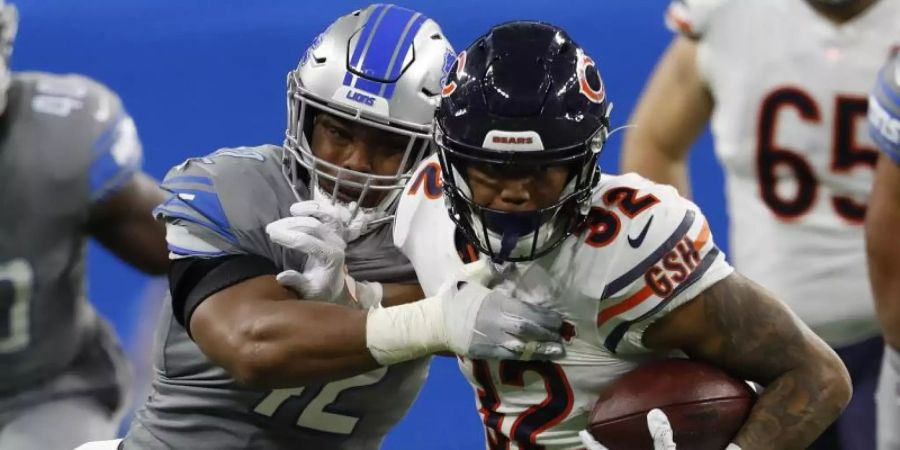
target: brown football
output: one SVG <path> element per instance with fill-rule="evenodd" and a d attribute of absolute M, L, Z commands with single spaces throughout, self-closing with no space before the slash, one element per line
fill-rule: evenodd
<path fill-rule="evenodd" d="M 595 439 L 611 450 L 654 450 L 645 415 L 653 408 L 659 408 L 669 417 L 674 433 L 674 441 L 678 447 L 694 450 L 722 450 L 728 445 L 746 419 L 756 399 L 754 391 L 745 383 L 708 364 L 685 359 L 671 359 L 647 363 L 624 375 L 609 386 L 598 399 L 591 414 L 589 429 Z"/>

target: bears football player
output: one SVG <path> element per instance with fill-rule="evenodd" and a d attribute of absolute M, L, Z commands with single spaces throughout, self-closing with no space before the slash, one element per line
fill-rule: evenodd
<path fill-rule="evenodd" d="M 68 450 L 86 440 L 114 438 L 129 396 L 130 373 L 113 329 L 99 316 L 87 298 L 85 274 L 87 238 L 92 237 L 130 265 L 148 274 L 163 274 L 168 264 L 164 226 L 154 220 L 150 211 L 166 197 L 155 181 L 141 171 L 142 149 L 134 123 L 116 93 L 92 79 L 75 74 L 60 75 L 43 72 L 10 72 L 9 63 L 17 28 L 17 8 L 0 0 L 0 229 L 0 432 L 0 450 Z"/>
<path fill-rule="evenodd" d="M 438 154 L 422 162 L 401 197 L 394 230 L 395 242 L 409 258 L 427 295 L 468 288 L 475 280 L 459 280 L 459 274 L 480 274 L 483 281 L 525 301 L 551 307 L 564 315 L 565 357 L 554 361 L 520 361 L 461 357 L 459 365 L 475 391 L 489 449 L 527 448 L 572 449 L 584 447 L 578 433 L 586 427 L 590 410 L 605 386 L 641 362 L 677 351 L 714 364 L 739 377 L 757 382 L 766 387 L 731 447 L 748 449 L 804 448 L 840 414 L 852 392 L 845 368 L 834 352 L 775 297 L 731 268 L 717 247 L 702 212 L 670 186 L 656 184 L 634 174 L 620 175 L 602 174 L 596 161 L 609 133 L 611 104 L 595 61 L 560 28 L 540 22 L 512 22 L 495 27 L 460 53 L 444 84 L 434 132 Z"/>
<path fill-rule="evenodd" d="M 322 32 L 287 78 L 288 126 L 285 144 L 223 149 L 205 157 L 193 158 L 169 171 L 162 186 L 172 194 L 155 212 L 166 224 L 170 256 L 171 299 L 157 328 L 157 351 L 152 391 L 120 447 L 124 449 L 378 449 L 388 429 L 401 419 L 417 395 L 427 374 L 430 352 L 449 351 L 465 354 L 518 356 L 531 335 L 544 342 L 537 354 L 560 354 L 560 315 L 479 286 L 419 301 L 430 309 L 411 319 L 387 305 L 423 297 L 409 262 L 392 244 L 390 218 L 406 179 L 427 150 L 441 80 L 454 54 L 437 23 L 417 11 L 379 3 L 341 17 Z M 117 442 L 91 443 L 84 448 L 116 448 Z M 377 329 L 382 331 L 368 340 L 366 332 Z M 385 311 L 374 318 L 369 309 Z"/>
<path fill-rule="evenodd" d="M 674 0 L 668 10 L 667 23 L 678 33 L 657 67 L 631 120 L 637 126 L 626 133 L 622 162 L 623 172 L 634 171 L 655 181 L 674 185 L 684 196 L 690 194 L 686 162 L 693 143 L 709 122 L 715 141 L 715 152 L 724 169 L 730 230 L 731 255 L 735 268 L 768 288 L 793 309 L 804 322 L 837 351 L 849 369 L 855 394 L 844 414 L 813 448 L 872 449 L 875 435 L 874 393 L 884 346 L 876 319 L 866 266 L 863 222 L 878 152 L 865 130 L 867 99 L 871 81 L 900 36 L 900 2 L 893 0 Z"/>
<path fill-rule="evenodd" d="M 870 97 L 868 114 L 872 138 L 884 153 L 879 159 L 866 219 L 866 240 L 870 273 L 878 314 L 884 334 L 886 346 L 876 398 L 878 419 L 877 448 L 881 450 L 900 450 L 900 430 L 897 426 L 900 421 L 900 263 L 896 260 L 900 252 L 900 239 L 896 236 L 900 226 L 900 54 L 896 54 L 879 73 L 875 87 Z"/>

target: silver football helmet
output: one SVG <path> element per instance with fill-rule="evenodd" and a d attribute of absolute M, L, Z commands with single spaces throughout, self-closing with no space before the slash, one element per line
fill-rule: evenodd
<path fill-rule="evenodd" d="M 296 188 L 299 181 L 306 183 L 314 199 L 323 196 L 331 201 L 351 205 L 352 214 L 372 214 L 369 230 L 389 221 L 396 206 L 398 196 L 413 170 L 429 150 L 431 124 L 440 95 L 442 79 L 455 58 L 453 50 L 437 23 L 418 12 L 388 4 L 376 4 L 341 17 L 318 36 L 287 79 L 288 121 L 284 146 L 286 175 Z M 312 127 L 319 111 L 381 130 L 402 135 L 407 143 L 398 171 L 389 175 L 362 173 L 327 161 L 314 155 L 311 147 Z"/>
<path fill-rule="evenodd" d="M 11 82 L 11 78 L 10 59 L 12 54 L 13 44 L 17 33 L 18 23 L 18 13 L 17 9 L 14 5 L 8 4 L 3 0 L 0 0 L 0 113 L 4 112 L 7 102 L 7 90 Z"/>

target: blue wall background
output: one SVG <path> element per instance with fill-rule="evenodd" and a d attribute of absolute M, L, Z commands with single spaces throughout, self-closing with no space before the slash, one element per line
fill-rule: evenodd
<path fill-rule="evenodd" d="M 145 147 L 145 170 L 159 178 L 171 166 L 190 156 L 207 153 L 219 147 L 281 142 L 285 121 L 284 78 L 314 37 L 336 17 L 368 4 L 362 1 L 220 0 L 11 0 L 20 8 L 21 24 L 13 61 L 13 69 L 83 73 L 100 80 L 118 92 L 136 121 Z M 661 21 L 667 0 L 459 0 L 449 1 L 397 0 L 401 5 L 420 10 L 437 20 L 457 48 L 463 47 L 493 24 L 514 19 L 540 19 L 564 27 L 594 57 L 606 82 L 609 95 L 616 105 L 613 124 L 624 125 L 649 73 L 671 37 Z M 471 390 L 456 368 L 455 361 L 440 358 L 435 363 L 427 386 L 407 418 L 390 434 L 385 449 L 441 449 L 478 448 L 484 441 Z M 90 254 L 90 293 L 99 310 L 115 324 L 127 347 L 136 355 L 140 374 L 147 375 L 145 356 L 147 335 L 156 321 L 154 306 L 164 288 L 123 265 L 94 245 Z M 692 157 L 696 201 L 703 207 L 722 246 L 727 246 L 721 175 L 711 151 L 709 136 L 703 137 Z M 608 171 L 616 171 L 621 133 L 608 144 L 601 162 Z"/>

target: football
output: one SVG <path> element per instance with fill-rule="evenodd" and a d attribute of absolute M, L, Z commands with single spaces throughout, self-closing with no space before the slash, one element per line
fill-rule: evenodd
<path fill-rule="evenodd" d="M 674 441 L 678 447 L 694 450 L 722 450 L 728 445 L 746 419 L 757 396 L 749 385 L 708 364 L 685 359 L 669 359 L 644 364 L 613 382 L 601 395 L 591 413 L 589 429 L 594 438 L 611 450 L 653 450 L 653 444 L 647 426 L 646 415 L 652 408 L 659 408 L 668 416 L 674 432 Z"/>

